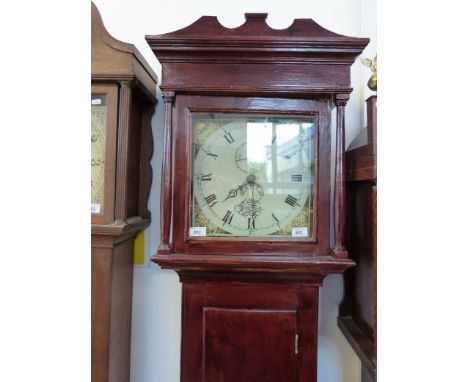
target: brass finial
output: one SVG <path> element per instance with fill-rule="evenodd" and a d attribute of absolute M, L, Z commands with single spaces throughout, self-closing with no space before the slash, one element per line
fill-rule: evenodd
<path fill-rule="evenodd" d="M 373 91 L 377 91 L 377 55 L 372 59 L 367 59 L 369 58 L 362 59 L 361 57 L 361 61 L 363 65 L 370 68 L 372 72 L 372 76 L 370 77 L 368 82 L 367 84 L 369 88 Z"/>

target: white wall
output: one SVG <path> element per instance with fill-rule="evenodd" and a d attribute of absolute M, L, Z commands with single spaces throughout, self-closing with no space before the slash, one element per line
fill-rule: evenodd
<path fill-rule="evenodd" d="M 364 53 L 365 57 L 373 57 L 376 51 L 376 0 L 296 0 L 280 1 L 238 0 L 234 1 L 204 0 L 199 1 L 179 0 L 168 1 L 154 0 L 94 0 L 100 11 L 107 30 L 116 38 L 135 45 L 160 77 L 161 67 L 144 39 L 144 35 L 166 33 L 185 27 L 203 15 L 216 15 L 225 27 L 235 27 L 243 24 L 245 12 L 269 12 L 268 23 L 275 28 L 284 28 L 290 25 L 294 18 L 312 18 L 322 26 L 335 32 L 346 35 L 372 38 L 371 43 Z M 131 382 L 178 382 L 180 373 L 180 352 L 181 288 L 176 272 L 160 270 L 158 266 L 148 262 L 145 266 L 135 267 L 134 275 L 131 376 Z M 320 293 L 318 382 L 360 382 L 360 362 L 336 325 L 338 305 L 342 298 L 343 289 L 342 276 L 333 275 L 326 278 Z M 149 208 L 152 212 L 153 222 L 145 233 L 146 237 L 145 249 L 147 258 L 156 252 L 159 242 L 159 201 L 160 173 L 163 135 L 163 104 L 159 90 L 157 96 L 159 100 L 152 123 L 155 143 L 152 164 L 155 175 L 150 196 Z M 354 89 L 346 111 L 346 141 L 348 145 L 365 123 L 364 101 L 370 94 L 365 85 L 371 73 L 357 62 L 352 69 L 352 85 Z"/>

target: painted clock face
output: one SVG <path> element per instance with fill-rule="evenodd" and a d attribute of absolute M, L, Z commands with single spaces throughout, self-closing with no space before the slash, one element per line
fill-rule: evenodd
<path fill-rule="evenodd" d="M 102 213 L 104 205 L 105 164 L 106 130 L 106 95 L 92 95 L 91 100 L 91 213 Z"/>
<path fill-rule="evenodd" d="M 191 236 L 196 227 L 205 227 L 206 236 L 267 237 L 311 237 L 313 221 L 314 179 L 314 116 L 288 116 L 245 114 L 225 114 L 193 113 L 192 118 L 193 145 L 192 159 Z"/>

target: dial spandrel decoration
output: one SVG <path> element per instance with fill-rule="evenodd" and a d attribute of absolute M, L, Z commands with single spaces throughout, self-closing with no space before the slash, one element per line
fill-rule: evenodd
<path fill-rule="evenodd" d="M 219 237 L 292 237 L 293 228 L 307 227 L 307 238 L 311 237 L 313 221 L 314 159 L 314 116 L 286 116 L 250 114 L 193 113 L 192 118 L 193 145 L 192 150 L 192 176 L 191 227 L 206 227 L 206 236 Z"/>
<path fill-rule="evenodd" d="M 104 204 L 105 174 L 105 159 L 106 137 L 106 115 L 107 111 L 106 106 L 106 95 L 92 95 L 91 98 L 91 212 L 98 214 L 103 212 Z"/>

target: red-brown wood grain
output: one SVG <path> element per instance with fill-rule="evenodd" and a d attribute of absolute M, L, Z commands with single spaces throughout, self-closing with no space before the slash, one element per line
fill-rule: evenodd
<path fill-rule="evenodd" d="M 105 203 L 103 215 L 91 214 L 92 224 L 111 224 L 116 219 L 124 222 L 129 218 L 137 216 L 149 218 L 147 208 L 148 200 L 148 183 L 143 180 L 140 183 L 140 168 L 143 168 L 142 177 L 147 177 L 149 164 L 152 154 L 152 146 L 147 142 L 141 143 L 144 131 L 146 141 L 150 127 L 150 116 L 156 103 L 156 90 L 157 76 L 133 45 L 118 40 L 109 34 L 104 25 L 102 19 L 96 6 L 92 2 L 91 22 L 92 26 L 91 41 L 92 52 L 91 69 L 92 94 L 104 94 L 108 95 L 107 104 L 106 148 Z M 140 193 L 140 185 L 145 191 Z"/>
<path fill-rule="evenodd" d="M 261 381 L 278 382 L 297 380 L 297 364 L 295 350 L 295 338 L 297 330 L 296 324 L 297 316 L 296 310 L 229 308 L 217 308 L 205 307 L 203 310 L 204 330 L 203 366 L 204 372 L 203 380 L 213 382 Z"/>
<path fill-rule="evenodd" d="M 138 232 L 149 226 L 148 200 L 151 183 L 151 167 L 149 163 L 153 150 L 151 127 L 151 116 L 154 110 L 157 77 L 133 45 L 116 40 L 106 31 L 97 7 L 92 3 L 91 21 L 92 51 L 91 72 L 92 94 L 105 94 L 107 105 L 104 214 L 91 214 L 91 311 L 91 382 L 128 382 L 130 378 L 130 357 L 133 263 L 134 240 Z"/>
<path fill-rule="evenodd" d="M 220 381 L 250 382 L 255 381 L 316 381 L 318 288 L 327 274 L 343 272 L 354 265 L 354 261 L 348 258 L 344 244 L 345 214 L 344 109 L 350 93 L 350 66 L 368 43 L 368 39 L 343 36 L 326 30 L 311 19 L 297 19 L 287 29 L 271 29 L 266 22 L 267 14 L 246 14 L 246 22 L 238 28 L 224 28 L 215 17 L 204 16 L 186 28 L 163 35 L 145 37 L 162 66 L 162 80 L 161 87 L 166 104 L 166 119 L 161 192 L 161 246 L 152 260 L 164 268 L 177 270 L 183 285 L 182 312 L 182 351 L 181 380 L 185 382 Z M 315 118 L 314 198 L 312 238 L 306 240 L 295 238 L 189 238 L 189 203 L 191 192 L 191 113 L 198 111 L 217 113 L 260 113 L 308 115 Z M 336 246 L 330 248 L 330 197 L 331 153 L 330 114 L 335 102 L 338 108 L 334 209 Z"/>
<path fill-rule="evenodd" d="M 182 372 L 181 381 L 254 381 L 311 381 L 316 377 L 316 364 L 308 361 L 316 359 L 318 292 L 318 286 L 298 284 L 244 284 L 241 280 L 224 282 L 205 282 L 203 277 L 197 279 L 195 274 L 191 280 L 183 283 L 183 308 Z M 269 349 L 266 355 L 261 351 L 265 349 Z"/>
<path fill-rule="evenodd" d="M 126 218 L 126 211 L 127 201 L 128 185 L 126 181 L 128 165 L 128 153 L 129 134 L 131 119 L 130 120 L 132 89 L 130 84 L 122 81 L 119 94 L 119 124 L 117 144 L 117 170 L 118 176 L 124 180 L 116 182 L 116 199 L 120 202 L 116 204 L 115 211 L 115 216 L 116 220 L 124 221 Z"/>
<path fill-rule="evenodd" d="M 345 183 L 345 107 L 349 98 L 349 94 L 336 94 L 335 99 L 335 103 L 337 107 L 336 142 L 336 150 L 334 200 L 334 221 L 335 245 L 332 252 L 335 257 L 340 258 L 346 258 L 348 255 L 344 245 L 345 223 L 345 202 L 346 198 Z"/>
<path fill-rule="evenodd" d="M 138 198 L 139 202 L 138 211 L 138 215 L 149 220 L 151 217 L 151 213 L 148 208 L 148 201 L 153 178 L 153 170 L 151 166 L 150 161 L 153 155 L 153 150 L 154 146 L 153 141 L 153 136 L 151 126 L 151 120 L 156 106 L 150 103 L 141 113 L 141 123 L 142 123 L 140 155 L 141 161 L 139 171 L 139 194 Z"/>
<path fill-rule="evenodd" d="M 175 149 L 174 157 L 178 158 L 174 173 L 175 188 L 173 210 L 173 226 L 179 228 L 173 231 L 173 253 L 204 254 L 226 254 L 239 255 L 249 253 L 253 255 L 269 255 L 273 254 L 284 255 L 290 254 L 294 255 L 315 256 L 327 254 L 329 246 L 328 240 L 329 234 L 330 178 L 330 143 L 329 124 L 330 114 L 328 103 L 323 100 L 285 99 L 279 98 L 230 97 L 220 96 L 214 97 L 179 95 L 177 99 L 175 112 L 177 121 L 174 125 Z M 313 237 L 309 240 L 294 239 L 236 238 L 189 238 L 188 234 L 190 225 L 189 204 L 191 193 L 191 131 L 190 126 L 191 112 L 202 112 L 246 113 L 265 113 L 307 115 L 316 116 L 315 135 L 316 139 L 315 162 L 315 182 L 313 190 L 316 197 L 313 210 L 311 212 L 314 217 Z M 164 207 L 171 205 L 165 200 Z"/>
<path fill-rule="evenodd" d="M 377 365 L 377 248 L 377 148 L 375 140 L 377 132 L 377 112 L 376 108 L 377 96 L 372 96 L 367 101 L 367 113 L 368 117 L 367 136 L 368 140 L 365 145 L 350 150 L 346 153 L 347 161 L 347 206 L 346 211 L 347 223 L 346 242 L 350 257 L 357 262 L 357 266 L 345 274 L 344 298 L 339 309 L 338 325 L 363 363 L 363 382 L 369 380 L 366 375 L 376 381 Z"/>
<path fill-rule="evenodd" d="M 172 120 L 174 96 L 174 92 L 163 92 L 163 98 L 165 105 L 165 118 L 164 141 L 164 147 L 162 167 L 161 171 L 160 214 L 161 238 L 158 253 L 162 255 L 170 253 L 170 245 L 169 241 L 170 237 L 172 208 L 173 191 L 172 170 L 172 135 Z"/>
<path fill-rule="evenodd" d="M 123 226 L 103 226 L 97 225 L 92 227 L 91 254 L 91 294 L 92 298 L 91 315 L 91 382 L 128 382 L 130 377 L 130 353 L 132 298 L 133 266 L 133 255 L 134 239 L 137 232 L 149 225 L 149 221 L 142 220 L 138 224 Z"/>
<path fill-rule="evenodd" d="M 338 258 L 347 258 L 343 242 L 344 228 L 344 107 L 351 91 L 349 78 L 350 66 L 356 57 L 368 43 L 368 39 L 341 36 L 322 28 L 312 20 L 297 20 L 286 30 L 273 30 L 265 22 L 266 15 L 246 14 L 246 23 L 238 28 L 228 29 L 221 26 L 214 17 L 203 17 L 190 26 L 179 31 L 159 36 L 146 36 L 147 41 L 164 68 L 161 88 L 167 103 L 166 110 L 165 146 L 162 174 L 161 203 L 161 244 L 158 254 L 243 254 L 247 252 L 253 255 L 286 254 L 305 256 L 325 256 L 330 250 L 329 220 L 330 154 L 330 106 L 334 99 L 338 106 L 336 188 L 334 209 L 336 246 L 331 253 Z M 206 239 L 188 239 L 188 228 L 190 181 L 190 112 L 201 109 L 216 112 L 226 111 L 261 112 L 290 112 L 317 113 L 319 117 L 316 207 L 314 219 L 317 233 L 313 241 L 293 240 L 252 240 L 240 238 Z M 175 97 L 174 123 L 172 123 L 172 97 Z M 173 172 L 171 159 L 173 151 L 177 162 Z M 168 243 L 172 229 L 173 243 Z M 275 61 L 271 59 L 271 54 L 279 58 Z M 171 192 L 172 184 L 178 192 Z"/>

